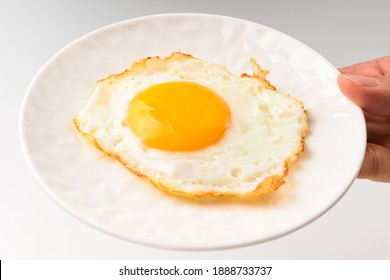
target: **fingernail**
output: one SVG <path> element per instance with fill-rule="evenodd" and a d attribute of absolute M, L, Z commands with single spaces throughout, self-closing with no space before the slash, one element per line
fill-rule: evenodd
<path fill-rule="evenodd" d="M 357 84 L 368 87 L 375 87 L 379 85 L 380 85 L 380 81 L 378 79 L 371 77 L 354 74 L 341 74 L 342 77 L 351 81 Z"/>

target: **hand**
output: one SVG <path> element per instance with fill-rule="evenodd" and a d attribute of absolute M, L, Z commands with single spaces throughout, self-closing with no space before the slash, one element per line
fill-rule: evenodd
<path fill-rule="evenodd" d="M 358 177 L 383 182 L 390 182 L 390 56 L 386 56 L 378 59 L 360 63 L 339 69 L 341 73 L 338 78 L 338 85 L 344 95 L 363 109 L 367 127 L 367 146 L 364 161 Z"/>

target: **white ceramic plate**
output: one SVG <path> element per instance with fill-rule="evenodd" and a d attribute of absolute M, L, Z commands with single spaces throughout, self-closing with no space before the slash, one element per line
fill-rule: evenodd
<path fill-rule="evenodd" d="M 181 249 L 214 249 L 254 244 L 285 235 L 313 221 L 336 203 L 352 183 L 360 167 L 364 153 L 366 140 L 364 119 L 361 110 L 343 97 L 336 84 L 337 70 L 315 51 L 287 35 L 258 24 L 238 19 L 212 15 L 192 14 L 167 14 L 134 19 L 107 26 L 86 35 L 67 46 L 46 63 L 31 83 L 23 103 L 20 122 L 22 145 L 29 163 L 34 173 L 47 192 L 62 206 L 77 217 L 91 225 L 110 234 L 130 241 L 159 247 Z M 286 184 L 273 194 L 253 200 L 211 199 L 194 200 L 166 195 L 132 174 L 114 159 L 106 157 L 77 132 L 72 121 L 73 117 L 87 102 L 97 80 L 126 69 L 136 60 L 150 56 L 167 56 L 174 51 L 181 51 L 210 62 L 223 64 L 236 75 L 250 71 L 249 57 L 253 57 L 264 67 L 270 69 L 269 79 L 282 93 L 290 93 L 305 103 L 305 107 L 310 110 L 310 133 L 307 139 L 305 152 L 293 166 Z"/>

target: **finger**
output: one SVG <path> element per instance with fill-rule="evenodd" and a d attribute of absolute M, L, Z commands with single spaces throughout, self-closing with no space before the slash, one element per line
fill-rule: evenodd
<path fill-rule="evenodd" d="M 390 74 L 380 77 L 379 79 L 371 77 L 353 74 L 340 74 L 337 81 L 340 89 L 346 97 L 368 112 L 375 115 L 390 116 Z"/>
<path fill-rule="evenodd" d="M 372 77 L 376 77 L 381 76 L 387 73 L 390 73 L 390 56 L 386 56 L 380 58 L 364 62 L 359 63 L 345 67 L 338 68 L 339 71 L 343 74 L 355 74 L 367 76 Z"/>
<path fill-rule="evenodd" d="M 390 182 L 390 172 L 389 174 L 390 166 L 390 149 L 376 144 L 368 143 L 367 146 L 365 156 L 358 178 L 367 179 L 384 182 Z"/>
<path fill-rule="evenodd" d="M 367 131 L 367 142 L 371 143 L 375 143 L 390 148 L 390 116 L 380 116 L 371 114 L 366 111 L 364 111 L 364 115 L 366 123 Z"/>

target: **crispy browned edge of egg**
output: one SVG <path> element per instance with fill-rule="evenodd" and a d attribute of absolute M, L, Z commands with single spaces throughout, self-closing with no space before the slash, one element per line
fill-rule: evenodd
<path fill-rule="evenodd" d="M 273 175 L 266 178 L 252 191 L 246 193 L 207 191 L 187 192 L 179 190 L 163 182 L 155 181 L 140 171 L 126 164 L 124 159 L 120 155 L 108 152 L 100 145 L 95 137 L 81 129 L 77 119 L 78 113 L 73 120 L 76 127 L 81 133 L 99 149 L 108 155 L 116 158 L 128 169 L 139 177 L 145 178 L 151 182 L 155 188 L 166 193 L 183 196 L 191 198 L 210 197 L 220 196 L 240 198 L 247 198 L 272 192 L 276 190 L 285 183 L 285 179 L 288 174 L 290 165 L 297 159 L 298 155 L 304 151 L 305 142 L 304 138 L 308 131 L 308 125 L 303 129 L 299 148 L 295 152 L 295 153 L 286 160 L 284 164 L 285 165 L 283 175 Z M 148 69 L 148 74 L 152 74 L 164 70 L 171 61 L 185 61 L 191 59 L 199 59 L 190 55 L 179 52 L 174 52 L 169 56 L 162 59 L 158 56 L 145 58 L 133 63 L 132 66 L 121 73 L 112 75 L 98 81 L 98 83 L 105 81 L 110 85 L 115 80 L 141 72 L 145 73 L 145 69 Z M 269 71 L 261 68 L 255 60 L 251 57 L 250 61 L 253 69 L 253 76 L 245 73 L 240 76 L 243 78 L 249 78 L 258 80 L 264 89 L 277 90 L 266 78 Z M 306 115 L 308 110 L 304 110 L 303 103 L 299 100 L 292 98 L 300 104 Z"/>

